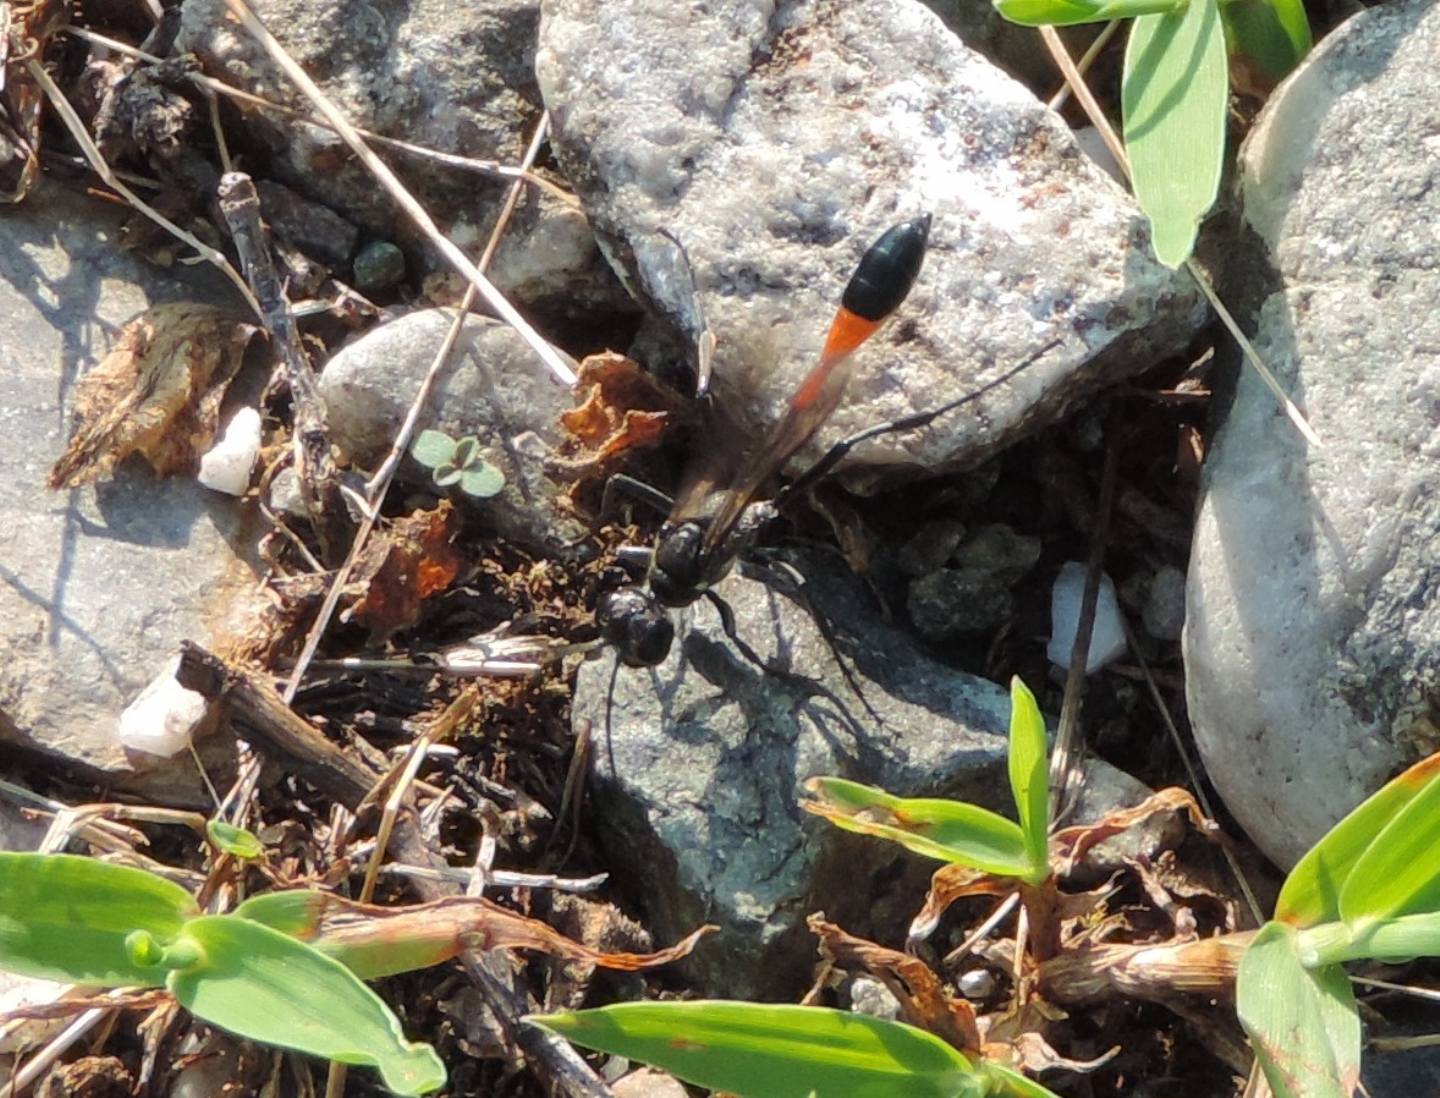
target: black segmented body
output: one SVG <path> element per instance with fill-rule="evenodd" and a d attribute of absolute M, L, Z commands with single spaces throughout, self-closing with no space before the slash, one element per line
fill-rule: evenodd
<path fill-rule="evenodd" d="M 866 320 L 879 321 L 895 310 L 908 294 L 917 277 L 925 254 L 932 215 L 927 215 L 895 225 L 885 232 L 864 254 L 842 296 L 842 307 Z"/>

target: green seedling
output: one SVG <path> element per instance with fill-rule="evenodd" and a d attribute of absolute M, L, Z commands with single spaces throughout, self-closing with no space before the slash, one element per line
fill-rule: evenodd
<path fill-rule="evenodd" d="M 392 1092 L 418 1096 L 440 1088 L 447 1076 L 432 1047 L 406 1041 L 398 1020 L 381 999 L 340 962 L 290 936 L 234 915 L 202 915 L 187 891 L 149 872 L 71 855 L 0 853 L 0 968 L 25 975 L 100 987 L 164 987 L 196 1016 L 241 1036 L 349 1064 L 375 1066 Z"/>
<path fill-rule="evenodd" d="M 1440 863 L 1433 855 L 1440 842 L 1440 755 L 1434 755 L 1403 772 L 1344 818 L 1301 859 L 1288 876 L 1277 901 L 1274 919 L 1259 930 L 1240 963 L 1236 983 L 1237 1012 L 1255 1050 L 1257 1059 L 1276 1098 L 1348 1098 L 1358 1087 L 1362 1043 L 1359 1015 L 1342 963 L 1353 960 L 1397 962 L 1420 956 L 1440 956 Z"/>
<path fill-rule="evenodd" d="M 1040 886 L 1051 876 L 1048 854 L 1048 787 L 1046 729 L 1031 691 L 1017 678 L 1012 680 L 1009 773 L 1019 824 L 977 805 L 940 798 L 901 798 L 869 786 L 834 777 L 813 778 L 805 786 L 815 800 L 802 803 L 804 808 L 841 828 L 888 839 L 924 856 Z"/>
<path fill-rule="evenodd" d="M 209 842 L 219 851 L 244 861 L 259 860 L 264 854 L 263 846 L 258 837 L 248 830 L 214 819 L 206 821 L 206 835 Z"/>
<path fill-rule="evenodd" d="M 430 1046 L 408 1042 L 390 1010 L 362 981 L 438 965 L 473 947 L 537 950 L 569 961 L 632 972 L 681 959 L 713 928 L 703 927 L 670 948 L 650 954 L 603 953 L 566 938 L 550 927 L 480 898 L 456 897 L 409 907 L 376 907 L 315 890 L 280 891 L 253 896 L 226 915 L 203 915 L 187 891 L 150 872 L 70 855 L 0 853 L 0 969 L 88 986 L 164 987 L 196 1016 L 244 1037 L 349 1064 L 374 1065 L 392 1090 L 403 1095 L 425 1094 L 445 1084 L 445 1069 Z M 213 823 L 206 830 L 216 847 L 241 858 L 264 855 L 258 839 L 239 828 Z"/>
<path fill-rule="evenodd" d="M 470 435 L 455 440 L 443 431 L 428 429 L 419 433 L 410 449 L 411 455 L 422 465 L 431 470 L 433 482 L 439 488 L 457 487 L 466 494 L 478 499 L 492 498 L 504 488 L 505 478 L 502 471 L 481 457 L 478 439 Z"/>
<path fill-rule="evenodd" d="M 1151 222 L 1154 249 L 1161 262 L 1176 268 L 1190 257 L 1201 220 L 1215 203 L 1225 152 L 1225 123 L 1232 77 L 1246 86 L 1270 87 L 1297 65 L 1313 44 L 1302 0 L 994 0 L 996 9 L 1007 19 L 1025 25 L 1068 25 L 1135 18 L 1125 56 L 1121 92 L 1125 151 L 1137 200 Z"/>
<path fill-rule="evenodd" d="M 934 1035 L 906 1024 L 828 1008 L 718 1001 L 630 1003 L 527 1019 L 584 1047 L 654 1065 L 687 1082 L 747 1098 L 983 1098 L 1056 1098 L 1050 1090 L 1005 1067 L 967 1056 Z"/>

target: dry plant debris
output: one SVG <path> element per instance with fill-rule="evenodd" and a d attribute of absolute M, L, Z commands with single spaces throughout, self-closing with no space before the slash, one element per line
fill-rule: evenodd
<path fill-rule="evenodd" d="M 191 301 L 153 306 L 124 326 L 108 355 L 78 383 L 74 404 L 77 428 L 67 448 L 51 470 L 48 482 L 51 489 L 73 488 L 109 477 L 119 463 L 135 452 L 142 454 L 160 477 L 193 472 L 218 431 L 221 402 L 256 329 L 222 309 Z"/>
<path fill-rule="evenodd" d="M 379 641 L 419 621 L 422 601 L 448 587 L 459 573 L 463 561 L 454 545 L 461 526 L 458 512 L 450 502 L 444 499 L 433 511 L 417 511 L 392 523 L 389 529 L 371 537 L 355 566 L 355 585 L 364 591 L 348 611 L 344 620 L 354 620 L 370 628 L 372 640 Z"/>

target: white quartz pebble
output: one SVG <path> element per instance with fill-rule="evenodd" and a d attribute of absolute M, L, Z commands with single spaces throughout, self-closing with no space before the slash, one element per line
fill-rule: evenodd
<path fill-rule="evenodd" d="M 1052 635 L 1047 650 L 1047 657 L 1057 666 L 1068 669 L 1078 626 L 1086 579 L 1086 565 L 1079 562 L 1069 562 L 1062 566 L 1052 590 Z M 1108 575 L 1101 576 L 1085 673 L 1092 674 L 1124 653 L 1126 649 L 1126 640 L 1114 584 Z"/>
<path fill-rule="evenodd" d="M 260 447 L 262 421 L 258 411 L 251 407 L 242 407 L 232 417 L 221 438 L 202 458 L 197 480 L 206 487 L 235 496 L 243 495 L 249 486 L 251 472 Z"/>
<path fill-rule="evenodd" d="M 204 696 L 180 685 L 174 676 L 179 664 L 178 655 L 169 661 L 160 675 L 147 685 L 121 714 L 117 724 L 117 738 L 125 748 L 167 757 L 175 755 L 189 746 L 194 730 L 204 718 L 207 705 Z"/>

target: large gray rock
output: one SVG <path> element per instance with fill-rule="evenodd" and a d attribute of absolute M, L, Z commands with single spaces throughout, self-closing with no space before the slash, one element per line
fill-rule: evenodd
<path fill-rule="evenodd" d="M 403 4 L 325 0 L 255 0 L 251 7 L 354 125 L 447 154 L 518 164 L 543 110 L 533 72 L 539 9 L 536 0 L 418 0 Z M 623 307 L 627 301 L 598 253 L 584 215 L 573 206 L 530 187 L 490 270 L 494 282 L 516 299 L 541 309 L 570 313 L 593 307 Z M 256 110 L 245 115 L 251 134 L 274 154 L 274 167 L 290 185 L 339 211 L 382 238 L 417 245 L 419 234 L 335 133 Z M 314 109 L 248 33 L 227 14 L 224 0 L 185 0 L 175 51 L 196 53 L 211 73 L 269 99 L 309 112 Z M 444 229 L 466 248 L 483 242 L 492 227 L 509 182 L 389 149 L 378 149 Z"/>
<path fill-rule="evenodd" d="M 112 481 L 59 494 L 46 489 L 47 472 L 64 447 L 71 428 L 67 404 L 77 378 L 104 355 L 118 327 L 154 301 L 181 299 L 229 300 L 217 277 L 186 267 L 183 280 L 142 263 L 121 247 L 121 216 L 110 208 L 47 186 L 0 218 L 0 414 L 7 441 L 0 457 L 0 699 L 0 741 L 41 753 L 86 779 L 132 788 L 166 802 L 201 803 L 207 799 L 188 753 L 173 762 L 126 754 L 113 738 L 117 716 L 162 667 L 182 638 L 217 647 L 243 629 L 260 602 L 248 553 L 259 532 L 252 509 L 183 477 L 159 482 L 140 459 L 123 462 Z M 216 739 L 212 764 L 234 749 Z"/>
<path fill-rule="evenodd" d="M 1410 0 L 1365 11 L 1339 28 L 1275 94 L 1242 152 L 1244 215 L 1253 235 L 1244 249 L 1260 259 L 1247 284 L 1259 350 L 1302 405 L 1325 444 L 1312 450 L 1277 412 L 1275 403 L 1249 369 L 1242 372 L 1209 455 L 1190 571 L 1185 646 L 1191 721 L 1207 767 L 1231 811 L 1266 853 L 1286 866 L 1408 759 L 1436 750 L 1440 671 L 1440 466 L 1435 410 L 1440 397 L 1440 159 L 1433 134 L 1440 133 L 1440 105 L 1432 93 L 1440 39 L 1440 4 Z"/>
<path fill-rule="evenodd" d="M 659 0 L 545 0 L 537 69 L 559 157 L 602 241 L 651 306 L 694 335 L 697 314 L 685 265 L 665 229 L 688 250 L 701 309 L 718 338 L 717 383 L 739 418 L 770 422 L 814 361 L 846 280 L 866 247 L 890 224 L 928 210 L 935 216 L 930 255 L 899 321 L 857 356 L 849 397 L 821 438 L 824 443 L 878 421 L 931 408 L 991 380 L 1055 340 L 1044 358 L 969 412 L 947 417 L 928 431 L 888 437 L 865 447 L 864 460 L 932 469 L 976 462 L 1101 385 L 1183 345 L 1205 314 L 1189 277 L 1163 268 L 1151 256 L 1145 222 L 1127 196 L 1080 152 L 1066 126 L 1020 85 L 965 46 L 916 0 L 880 0 L 868 4 L 743 0 L 698 5 Z"/>
<path fill-rule="evenodd" d="M 802 812 L 803 782 L 812 776 L 834 774 L 910 796 L 943 795 L 976 802 L 1014 817 L 1005 771 L 1009 699 L 1003 687 L 934 662 L 901 632 L 882 624 L 850 583 L 805 566 L 807 597 L 817 598 L 864 696 L 858 699 L 810 612 L 781 589 L 738 573 L 716 588 L 734 610 L 736 633 L 766 664 L 790 673 L 787 679 L 762 671 L 727 637 L 716 609 L 704 601 L 677 613 L 677 639 L 668 661 L 653 669 L 618 668 L 608 651 L 579 668 L 572 711 L 577 729 L 589 726 L 596 814 L 592 820 L 620 881 L 643 881 L 646 922 L 660 940 L 670 940 L 708 921 L 722 930 L 701 945 L 692 963 L 704 995 L 747 996 L 794 995 L 806 985 L 814 956 L 804 917 L 818 909 L 854 933 L 888 940 L 915 915 L 935 864 L 891 844 L 841 831 Z M 1077 819 L 1092 819 L 1119 803 L 1136 803 L 1146 792 L 1136 781 L 1101 765 Z M 1162 823 L 1104 851 L 1103 863 L 1148 852 L 1174 836 Z"/>

